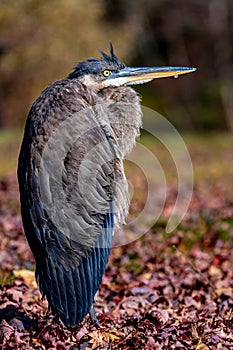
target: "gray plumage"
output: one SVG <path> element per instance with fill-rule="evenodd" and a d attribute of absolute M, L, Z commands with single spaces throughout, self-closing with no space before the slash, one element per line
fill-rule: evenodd
<path fill-rule="evenodd" d="M 25 133 L 20 154 L 18 172 L 21 200 L 22 216 L 26 235 L 36 261 L 36 276 L 42 295 L 46 297 L 53 312 L 59 315 L 66 326 L 71 328 L 80 322 L 90 309 L 95 295 L 101 282 L 103 273 L 108 260 L 111 244 L 114 222 L 119 224 L 123 222 L 128 210 L 128 196 L 122 160 L 127 152 L 132 148 L 141 124 L 141 112 L 137 94 L 130 87 L 104 88 L 98 91 L 94 91 L 86 86 L 78 78 L 72 77 L 55 82 L 42 92 L 31 108 L 25 128 Z M 66 143 L 58 145 L 64 148 L 65 153 L 60 165 L 63 169 L 62 174 L 62 186 L 67 203 L 71 206 L 72 216 L 75 212 L 77 230 L 71 231 L 73 225 L 69 225 L 67 234 L 61 229 L 61 225 L 57 225 L 57 220 L 51 220 L 51 210 L 55 207 L 61 193 L 57 193 L 57 188 L 53 174 L 45 170 L 43 165 L 45 149 L 62 122 L 71 134 L 59 139 Z M 86 161 L 85 157 L 88 152 L 92 153 L 87 160 L 96 164 L 101 161 L 102 166 L 98 170 L 97 178 L 98 182 L 87 176 L 85 184 L 88 188 L 79 188 L 79 167 Z M 114 63 L 103 59 L 101 62 L 102 68 L 114 68 Z M 41 191 L 46 192 L 50 199 L 42 201 Z M 51 149 L 52 141 L 49 152 L 58 152 L 58 149 Z M 87 201 L 84 195 L 93 194 Z M 55 219 L 62 214 L 57 211 Z M 127 113 L 123 112 L 128 104 Z M 44 170 L 40 176 L 41 166 Z M 120 179 L 121 186 L 116 185 Z M 113 212 L 114 205 L 115 219 Z"/>
<path fill-rule="evenodd" d="M 26 236 L 36 261 L 36 278 L 43 296 L 47 298 L 51 310 L 57 315 L 69 329 L 75 327 L 91 310 L 94 297 L 101 283 L 111 249 L 114 226 L 123 223 L 127 214 L 129 204 L 127 183 L 124 175 L 123 159 L 132 148 L 141 126 L 141 110 L 138 95 L 127 85 L 143 83 L 157 77 L 183 74 L 194 69 L 179 67 L 163 67 L 129 68 L 117 60 L 111 44 L 110 55 L 102 53 L 102 59 L 91 59 L 78 63 L 73 72 L 65 79 L 53 83 L 44 90 L 32 106 L 26 123 L 24 136 L 19 157 L 18 172 L 22 217 Z"/>

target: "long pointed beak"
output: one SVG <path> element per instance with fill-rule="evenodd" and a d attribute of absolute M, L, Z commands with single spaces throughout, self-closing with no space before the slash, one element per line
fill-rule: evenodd
<path fill-rule="evenodd" d="M 162 66 L 160 67 L 127 67 L 113 73 L 110 78 L 111 79 L 121 80 L 121 82 L 128 85 L 139 84 L 145 83 L 157 78 L 174 77 L 176 78 L 181 75 L 193 72 L 197 69 L 196 68 L 190 67 L 182 67 Z"/>

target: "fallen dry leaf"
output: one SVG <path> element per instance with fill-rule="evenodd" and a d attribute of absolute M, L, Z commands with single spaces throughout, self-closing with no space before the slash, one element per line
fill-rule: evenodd
<path fill-rule="evenodd" d="M 166 214 L 173 207 L 177 193 L 173 186 L 168 187 L 168 194 L 161 218 L 143 237 L 125 246 L 118 247 L 113 249 L 95 304 L 98 317 L 102 328 L 97 330 L 92 324 L 87 316 L 77 330 L 71 332 L 64 328 L 48 310 L 47 302 L 41 300 L 41 295 L 37 287 L 33 271 L 34 261 L 23 232 L 20 215 L 6 205 L 8 198 L 12 200 L 18 196 L 16 181 L 14 186 L 11 180 L 5 179 L 5 186 L 0 187 L 0 312 L 0 349 L 20 349 L 39 350 L 43 349 L 72 350 L 131 350 L 174 350 L 178 349 L 217 350 L 216 344 L 220 344 L 223 350 L 232 349 L 233 337 L 232 331 L 233 327 L 233 292 L 232 287 L 233 271 L 232 267 L 233 255 L 233 213 L 232 192 L 225 189 L 223 196 L 225 182 L 213 183 L 212 191 L 206 191 L 206 187 L 197 185 L 194 190 L 190 208 L 182 223 L 171 235 L 165 235 L 164 231 L 167 220 Z M 134 208 L 142 208 L 142 199 L 139 195 L 134 201 Z M 136 182 L 138 186 L 143 186 L 138 176 Z M 124 234 L 133 235 L 133 232 L 127 229 Z"/>
<path fill-rule="evenodd" d="M 13 270 L 13 274 L 18 278 L 22 278 L 28 286 L 30 286 L 34 288 L 37 288 L 37 284 L 35 278 L 35 272 L 30 270 L 25 269 L 22 269 L 18 270 Z"/>

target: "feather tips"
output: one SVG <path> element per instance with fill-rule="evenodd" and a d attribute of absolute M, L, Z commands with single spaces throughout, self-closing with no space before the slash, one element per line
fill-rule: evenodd
<path fill-rule="evenodd" d="M 96 247 L 85 255 L 79 259 L 79 264 L 65 269 L 59 255 L 55 255 L 52 248 L 40 263 L 37 264 L 37 278 L 41 291 L 47 298 L 50 306 L 53 312 L 57 313 L 63 322 L 68 328 L 72 328 L 82 321 L 91 308 L 96 293 L 102 281 L 102 277 L 107 263 L 111 247 L 113 224 L 113 219 L 111 211 L 106 216 L 102 228 L 101 234 Z"/>
<path fill-rule="evenodd" d="M 22 217 L 27 238 L 36 260 L 36 276 L 43 296 L 47 298 L 52 311 L 58 314 L 66 326 L 71 328 L 81 321 L 90 309 L 96 292 L 100 286 L 111 248 L 114 223 L 114 212 L 120 212 L 118 220 L 122 222 L 127 211 L 128 205 L 128 197 L 123 193 L 126 188 L 117 189 L 115 182 L 119 177 L 124 179 L 124 172 L 121 158 L 124 152 L 116 153 L 119 143 L 117 132 L 114 128 L 114 120 L 109 120 L 109 111 L 111 114 L 114 101 L 114 93 L 108 101 L 109 91 L 102 91 L 99 96 L 75 80 L 66 79 L 50 85 L 41 95 L 34 104 L 29 115 L 19 159 L 18 173 L 20 192 Z M 131 88 L 125 88 L 123 95 L 130 94 Z M 116 59 L 112 47 L 110 51 L 112 60 Z M 85 176 L 80 183 L 80 168 Z M 138 121 L 134 127 L 134 135 L 138 129 Z M 61 138 L 57 137 L 57 130 L 61 131 Z M 137 106 L 135 95 L 132 104 Z M 45 167 L 51 162 L 53 168 Z M 42 164 L 44 173 L 40 178 Z M 47 145 L 48 157 L 45 157 Z M 88 132 L 84 132 L 86 127 Z"/>

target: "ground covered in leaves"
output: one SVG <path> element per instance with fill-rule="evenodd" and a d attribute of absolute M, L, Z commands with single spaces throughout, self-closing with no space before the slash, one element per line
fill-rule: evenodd
<path fill-rule="evenodd" d="M 227 164 L 232 164 L 232 154 L 229 147 L 218 147 L 218 156 L 221 161 L 216 162 L 216 151 L 213 156 L 203 142 L 201 148 L 193 147 L 191 153 L 195 170 L 196 182 L 189 210 L 183 221 L 172 234 L 165 234 L 165 227 L 170 205 L 176 199 L 176 191 L 172 183 L 169 188 L 163 214 L 145 236 L 125 246 L 114 248 L 95 303 L 97 313 L 101 325 L 100 329 L 95 328 L 87 317 L 74 333 L 66 330 L 55 317 L 48 313 L 46 301 L 42 301 L 34 279 L 34 261 L 24 236 L 19 210 L 17 185 L 15 176 L 3 176 L 0 183 L 0 344 L 2 349 L 83 349 L 196 349 L 202 350 L 233 349 L 233 216 L 232 181 Z M 132 201 L 133 208 L 140 207 L 140 195 Z M 132 181 L 141 181 L 136 172 L 132 177 Z"/>

